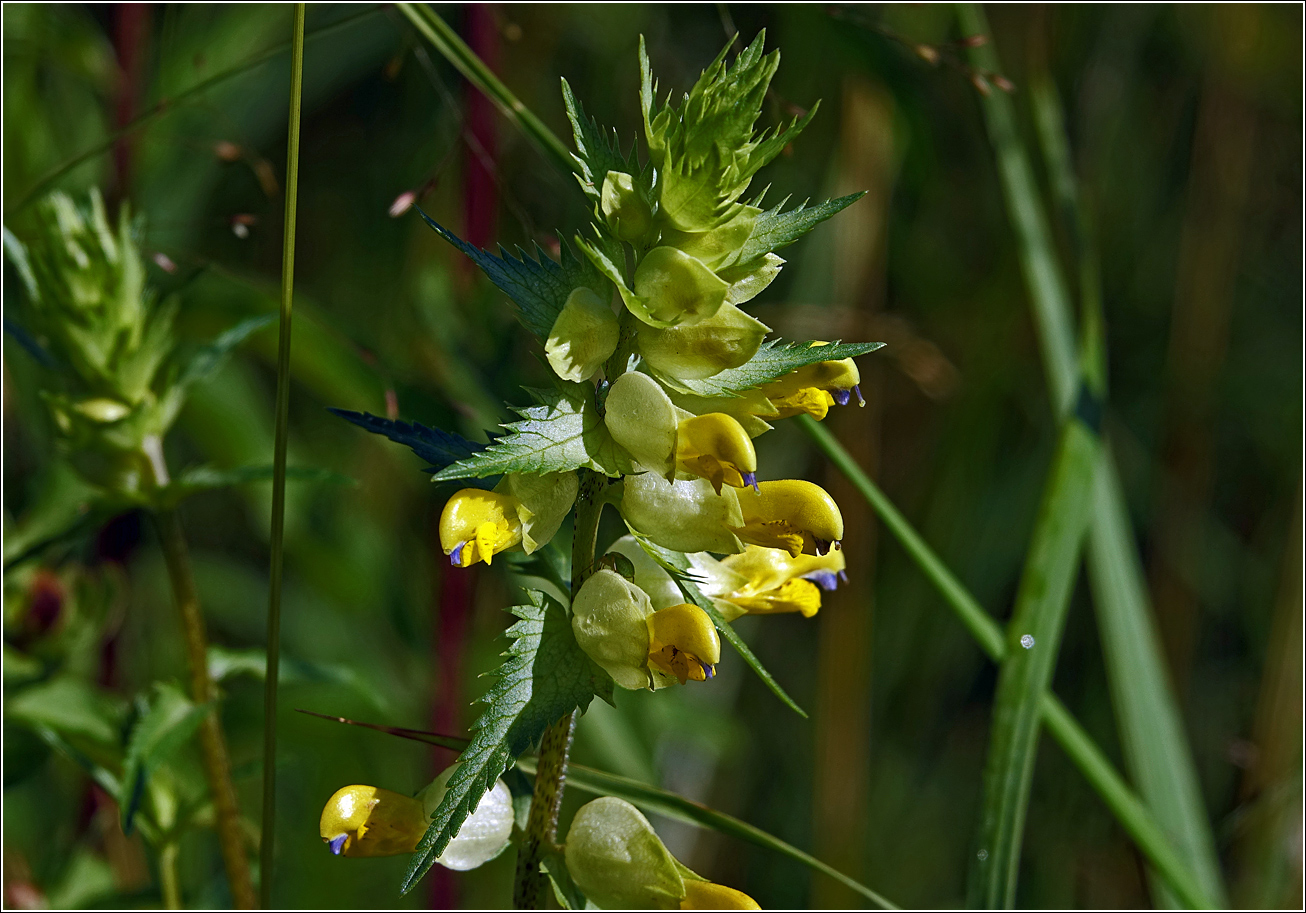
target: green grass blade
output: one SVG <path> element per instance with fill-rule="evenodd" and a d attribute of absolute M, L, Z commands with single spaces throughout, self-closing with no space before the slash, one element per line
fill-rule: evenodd
<path fill-rule="evenodd" d="M 443 56 L 500 109 L 501 113 L 531 140 L 566 174 L 573 174 L 578 168 L 570 152 L 560 139 L 513 94 L 445 22 L 425 3 L 398 3 L 397 7 L 435 48 Z"/>
<path fill-rule="evenodd" d="M 1046 693 L 1043 699 L 1043 721 L 1051 734 L 1098 793 L 1139 848 L 1175 892 L 1191 906 L 1203 908 L 1215 907 L 1150 811 L 1055 695 Z M 1000 662 L 1006 657 L 1007 646 L 1002 627 L 991 618 L 827 429 L 804 415 L 795 419 L 827 457 L 845 474 L 943 597 L 946 605 L 970 631 L 991 659 Z M 1099 466 L 1099 483 L 1106 466 Z"/>
<path fill-rule="evenodd" d="M 295 7 L 289 104 L 288 137 L 280 324 L 278 353 L 271 542 L 269 606 L 267 620 L 267 665 L 264 688 L 264 727 L 262 825 L 260 849 L 260 898 L 263 909 L 271 906 L 275 841 L 277 706 L 279 675 L 280 620 L 283 559 L 290 366 L 299 147 L 302 91 L 305 3 L 296 3 Z"/>
<path fill-rule="evenodd" d="M 1099 452 L 1096 434 L 1074 417 L 1064 426 L 1029 548 L 1008 633 L 1007 658 L 1002 664 L 995 698 L 976 855 L 972 858 L 969 885 L 969 907 L 1014 908 L 1024 826 L 1036 756 L 1043 699 L 1050 687 L 1074 585 L 1078 575 L 1081 549 L 1091 513 L 1093 483 Z"/>
<path fill-rule="evenodd" d="M 841 883 L 883 909 L 899 908 L 871 889 L 782 840 L 752 825 L 674 793 L 627 778 L 572 763 L 568 769 L 568 785 L 596 795 L 622 798 L 647 811 L 726 834 L 789 857 Z M 517 766 L 528 773 L 534 773 L 533 759 L 520 759 Z"/>
<path fill-rule="evenodd" d="M 1123 496 L 1112 458 L 1106 453 L 1096 482 L 1094 513 L 1088 548 L 1089 572 L 1111 691 L 1127 766 L 1140 791 L 1166 832 L 1170 834 L 1207 895 L 1222 903 L 1225 894 L 1210 823 L 1203 804 L 1194 761 L 1183 731 L 1181 716 L 1167 676 Z M 1028 158 L 1015 124 L 1014 105 L 1005 92 L 989 92 L 981 101 L 1035 316 L 1052 398 L 1060 415 L 1070 410 L 1074 393 L 1075 361 L 1071 309 Z M 990 35 L 986 17 L 977 5 L 961 4 L 957 16 L 966 35 Z M 972 63 L 986 71 L 1001 71 L 996 51 L 991 41 L 969 49 Z M 1154 882 L 1157 903 L 1175 903 L 1161 882 Z"/>

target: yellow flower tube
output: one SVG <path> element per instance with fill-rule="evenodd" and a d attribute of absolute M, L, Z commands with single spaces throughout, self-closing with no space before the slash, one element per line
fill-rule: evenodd
<path fill-rule="evenodd" d="M 844 527 L 842 516 L 836 503 L 821 487 L 804 480 L 779 480 L 761 483 L 756 491 L 746 488 L 735 491 L 744 523 L 733 531 L 745 542 L 768 547 L 783 548 L 796 557 L 802 553 L 822 555 L 843 537 Z"/>

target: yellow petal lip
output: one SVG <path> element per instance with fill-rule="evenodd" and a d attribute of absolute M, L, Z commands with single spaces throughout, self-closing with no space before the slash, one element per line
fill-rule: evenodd
<path fill-rule="evenodd" d="M 843 519 L 836 503 L 821 487 L 804 480 L 778 480 L 760 483 L 758 490 L 741 489 L 737 494 L 745 525 L 734 530 L 742 541 L 762 546 L 783 548 L 795 557 L 804 552 L 821 556 L 842 539 L 844 531 Z"/>
<path fill-rule="evenodd" d="M 493 555 L 522 542 L 522 532 L 517 498 L 500 493 L 469 488 L 461 490 L 450 498 L 442 512 L 439 527 L 442 548 L 455 567 L 467 567 L 479 561 L 491 564 Z"/>
<path fill-rule="evenodd" d="M 719 494 L 723 483 L 738 488 L 757 485 L 755 475 L 757 467 L 756 454 L 750 437 L 736 419 L 724 413 L 709 413 L 684 419 L 678 424 L 676 457 L 677 469 L 708 479 Z"/>
<path fill-rule="evenodd" d="M 757 910 L 762 909 L 751 896 L 732 888 L 711 882 L 690 880 L 686 879 L 685 884 L 686 894 L 679 905 L 682 910 L 694 909 L 703 910 Z"/>
<path fill-rule="evenodd" d="M 351 785 L 338 790 L 325 804 L 320 821 L 320 835 L 334 854 L 352 857 L 370 857 L 396 855 L 413 852 L 426 830 L 427 823 L 421 803 L 414 799 L 388 790 L 364 785 Z"/>
<path fill-rule="evenodd" d="M 705 681 L 715 676 L 715 666 L 720 660 L 720 639 L 708 615 L 698 606 L 682 603 L 653 612 L 647 619 L 649 638 L 648 662 L 669 675 L 673 675 L 684 685 L 688 680 Z"/>

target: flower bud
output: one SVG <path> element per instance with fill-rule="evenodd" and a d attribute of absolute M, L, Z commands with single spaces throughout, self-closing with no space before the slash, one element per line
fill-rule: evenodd
<path fill-rule="evenodd" d="M 644 196 L 635 188 L 633 176 L 623 172 L 609 171 L 605 177 L 601 188 L 600 205 L 606 223 L 614 235 L 624 241 L 633 242 L 643 237 L 652 225 L 652 211 Z"/>
<path fill-rule="evenodd" d="M 522 541 L 522 526 L 518 516 L 519 501 L 511 495 L 469 488 L 458 492 L 449 499 L 441 513 L 439 529 L 442 548 L 455 567 L 467 567 L 479 561 L 490 564 L 494 555 Z"/>
<path fill-rule="evenodd" d="M 729 286 L 698 259 L 673 247 L 659 246 L 648 252 L 638 266 L 634 278 L 634 291 L 642 303 L 645 314 L 635 313 L 647 323 L 664 326 L 695 322 L 713 316 L 724 302 Z"/>
<path fill-rule="evenodd" d="M 334 854 L 355 857 L 387 856 L 413 852 L 426 831 L 428 823 L 421 801 L 386 790 L 361 784 L 339 789 L 327 802 L 320 819 L 320 835 Z"/>
<path fill-rule="evenodd" d="M 728 260 L 731 255 L 742 248 L 752 232 L 761 209 L 735 203 L 734 210 L 725 221 L 713 228 L 703 231 L 683 231 L 673 227 L 664 228 L 660 243 L 674 247 L 699 260 L 710 268 L 715 269 Z"/>
<path fill-rule="evenodd" d="M 590 380 L 615 349 L 619 338 L 619 322 L 616 315 L 600 296 L 588 288 L 578 287 L 571 292 L 553 325 L 545 345 L 545 351 L 548 362 L 558 376 L 564 380 L 579 382 Z"/>
<path fill-rule="evenodd" d="M 651 664 L 666 673 L 675 676 L 682 685 L 688 680 L 705 681 L 715 676 L 715 666 L 720 660 L 720 643 L 718 634 L 707 613 L 697 606 L 685 603 L 681 603 L 653 612 L 647 619 L 649 638 L 648 659 Z"/>
<path fill-rule="evenodd" d="M 718 276 L 730 285 L 726 300 L 730 304 L 738 305 L 751 300 L 767 288 L 775 279 L 786 261 L 775 253 L 767 253 L 761 257 L 742 264 L 726 268 L 718 272 Z"/>
<path fill-rule="evenodd" d="M 620 538 L 609 547 L 608 554 L 617 553 L 628 559 L 633 568 L 633 583 L 648 595 L 653 609 L 657 610 L 681 603 L 684 598 L 682 591 L 668 572 L 649 555 L 633 536 L 627 535 Z"/>
<path fill-rule="evenodd" d="M 756 353 L 769 328 L 732 304 L 724 304 L 713 316 L 692 324 L 661 328 L 644 325 L 640 327 L 637 338 L 640 353 L 654 370 L 672 378 L 699 379 L 713 376 L 724 370 L 744 365 Z"/>
<path fill-rule="evenodd" d="M 476 868 L 498 856 L 509 844 L 515 819 L 511 793 L 500 778 L 483 797 L 435 862 L 455 871 L 465 871 Z M 418 795 L 417 800 L 422 802 L 424 817 L 428 823 L 447 791 L 447 784 L 458 767 L 455 763 L 444 771 Z"/>
<path fill-rule="evenodd" d="M 743 527 L 746 521 L 740 510 L 738 495 L 750 489 L 725 488 L 718 494 L 710 482 L 704 479 L 669 481 L 651 472 L 625 477 L 621 513 L 633 527 L 663 547 L 682 552 L 709 551 L 719 553 L 735 553 L 743 550 L 743 545 L 732 530 Z"/>
<path fill-rule="evenodd" d="M 685 884 L 677 864 L 644 816 L 631 803 L 612 797 L 603 797 L 587 803 L 576 813 L 567 835 L 564 853 L 565 864 L 572 879 L 589 900 L 604 909 L 676 909 L 686 895 Z"/>
<path fill-rule="evenodd" d="M 575 472 L 540 473 L 508 473 L 495 489 L 495 493 L 511 496 L 516 502 L 516 510 L 521 529 L 521 545 L 526 554 L 531 554 L 551 540 L 574 504 L 578 493 L 579 481 Z"/>
<path fill-rule="evenodd" d="M 649 668 L 649 633 L 646 619 L 653 611 L 649 598 L 642 590 L 613 570 L 601 569 L 585 580 L 572 603 L 572 626 L 578 645 L 622 687 L 633 690 L 652 687 Z"/>
<path fill-rule="evenodd" d="M 740 424 L 729 416 L 722 413 L 710 413 L 682 420 L 678 426 L 676 458 L 677 468 L 710 481 L 715 491 L 719 494 L 724 483 L 736 488 L 756 485 L 756 454 L 751 440 Z"/>
<path fill-rule="evenodd" d="M 675 407 L 659 383 L 646 374 L 630 371 L 620 376 L 611 386 L 605 404 L 605 423 L 614 440 L 629 452 L 643 468 L 662 475 L 669 475 L 674 467 L 677 427 L 685 413 Z"/>
<path fill-rule="evenodd" d="M 804 480 L 779 480 L 760 483 L 758 490 L 740 489 L 736 493 L 744 523 L 733 530 L 741 539 L 752 544 L 786 549 L 793 557 L 803 553 L 822 555 L 843 536 L 844 526 L 838 506 L 822 488 Z"/>

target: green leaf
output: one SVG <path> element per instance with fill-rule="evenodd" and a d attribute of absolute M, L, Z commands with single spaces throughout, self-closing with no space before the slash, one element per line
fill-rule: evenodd
<path fill-rule="evenodd" d="M 500 246 L 501 256 L 496 256 L 466 243 L 430 218 L 420 207 L 414 207 L 433 230 L 471 259 L 485 273 L 487 277 L 517 305 L 522 323 L 540 339 L 547 339 L 554 323 L 572 291 L 579 287 L 590 288 L 603 298 L 608 294 L 602 277 L 586 259 L 576 257 L 565 243 L 561 244 L 561 262 L 552 261 L 537 244 L 535 260 L 519 248 L 517 258 Z"/>
<path fill-rule="evenodd" d="M 178 384 L 187 385 L 206 380 L 215 374 L 239 345 L 256 332 L 276 321 L 278 317 L 274 312 L 247 318 L 219 335 L 214 341 L 203 347 L 191 358 L 178 379 Z"/>
<path fill-rule="evenodd" d="M 212 708 L 211 704 L 196 705 L 173 683 L 155 683 L 153 696 L 131 731 L 124 760 L 121 781 L 126 793 L 120 805 L 120 819 L 124 833 L 131 835 L 134 821 L 150 775 L 182 744 L 196 731 L 205 716 Z"/>
<path fill-rule="evenodd" d="M 312 662 L 286 655 L 283 650 L 278 663 L 278 682 L 281 686 L 300 684 L 335 684 L 351 689 L 381 711 L 386 713 L 390 708 L 386 699 L 372 681 L 358 674 L 353 668 L 341 663 Z M 210 646 L 207 652 L 207 665 L 210 677 L 218 683 L 232 677 L 244 675 L 265 682 L 267 663 L 266 652 L 260 648 L 230 649 L 218 646 Z"/>
<path fill-rule="evenodd" d="M 5 717 L 33 728 L 46 727 L 64 735 L 79 735 L 105 746 L 117 745 L 119 741 L 118 727 L 122 718 L 122 707 L 108 695 L 82 680 L 69 676 L 60 676 L 22 690 L 5 699 Z"/>
<path fill-rule="evenodd" d="M 400 891 L 407 893 L 433 864 L 482 797 L 517 758 L 538 741 L 547 728 L 572 711 L 586 709 L 595 694 L 610 700 L 613 686 L 611 678 L 591 661 L 576 643 L 565 608 L 538 591 L 526 591 L 531 604 L 511 607 L 510 612 L 521 619 L 506 632 L 512 642 L 497 678 L 483 700 L 488 705 L 474 726 L 471 742 L 459 758 L 458 767 L 448 783 L 448 791 L 432 816 L 432 822 L 415 852 Z"/>
<path fill-rule="evenodd" d="M 508 433 L 496 438 L 488 448 L 450 465 L 433 476 L 434 481 L 478 477 L 513 472 L 540 474 L 586 468 L 614 477 L 633 471 L 630 457 L 611 437 L 597 409 L 594 388 L 586 384 L 560 382 L 553 390 L 527 390 L 539 405 L 515 409 L 524 420 L 504 425 Z"/>
<path fill-rule="evenodd" d="M 594 795 L 620 797 L 648 812 L 701 827 L 705 827 L 781 854 L 833 879 L 862 895 L 882 909 L 898 909 L 895 905 L 874 891 L 817 859 L 780 839 L 752 825 L 674 793 L 635 780 L 576 764 L 568 764 L 567 784 Z M 531 774 L 535 771 L 534 759 L 524 759 L 518 762 L 519 767 Z"/>
<path fill-rule="evenodd" d="M 1065 423 L 1030 544 L 1011 620 L 1007 626 L 1007 647 L 997 685 L 976 850 L 970 862 L 969 906 L 973 908 L 1014 908 L 1024 827 L 1039 737 L 1044 698 L 1049 693 L 1071 597 L 1080 567 L 1080 556 L 1091 513 L 1092 482 L 1100 459 L 1097 436 L 1074 417 Z"/>
<path fill-rule="evenodd" d="M 859 356 L 882 348 L 884 343 L 865 343 L 845 344 L 837 342 L 822 347 L 809 342 L 790 342 L 774 339 L 764 342 L 752 359 L 740 367 L 728 369 L 706 379 L 677 379 L 674 384 L 684 392 L 702 396 L 729 396 L 775 380 L 801 367 L 820 362 Z"/>
<path fill-rule="evenodd" d="M 764 683 L 784 704 L 804 718 L 808 716 L 784 690 L 765 668 L 731 626 L 723 618 L 710 597 L 703 594 L 692 577 L 692 567 L 687 557 L 682 553 L 663 548 L 654 543 L 641 533 L 628 526 L 629 531 L 651 557 L 671 575 L 688 600 L 703 609 L 711 619 L 715 627 Z"/>
<path fill-rule="evenodd" d="M 808 207 L 806 201 L 790 212 L 781 212 L 788 198 L 773 208 L 759 215 L 749 237 L 742 248 L 731 260 L 731 264 L 743 264 L 775 251 L 796 241 L 821 222 L 831 217 L 862 197 L 865 190 Z"/>
<path fill-rule="evenodd" d="M 581 102 L 575 97 L 567 80 L 563 77 L 561 84 L 567 115 L 572 127 L 577 152 L 574 157 L 582 169 L 577 177 L 584 192 L 596 203 L 600 202 L 602 184 L 607 173 L 613 171 L 628 173 L 636 179 L 636 185 L 651 197 L 652 168 L 639 165 L 634 141 L 629 155 L 622 155 L 619 138 L 615 129 L 601 127 L 593 118 L 587 115 Z"/>
<path fill-rule="evenodd" d="M 456 462 L 486 449 L 487 445 L 471 441 L 454 433 L 416 423 L 408 423 L 381 418 L 370 414 L 332 408 L 328 411 L 370 432 L 384 436 L 397 443 L 403 444 L 429 464 L 422 472 L 435 473 Z"/>

